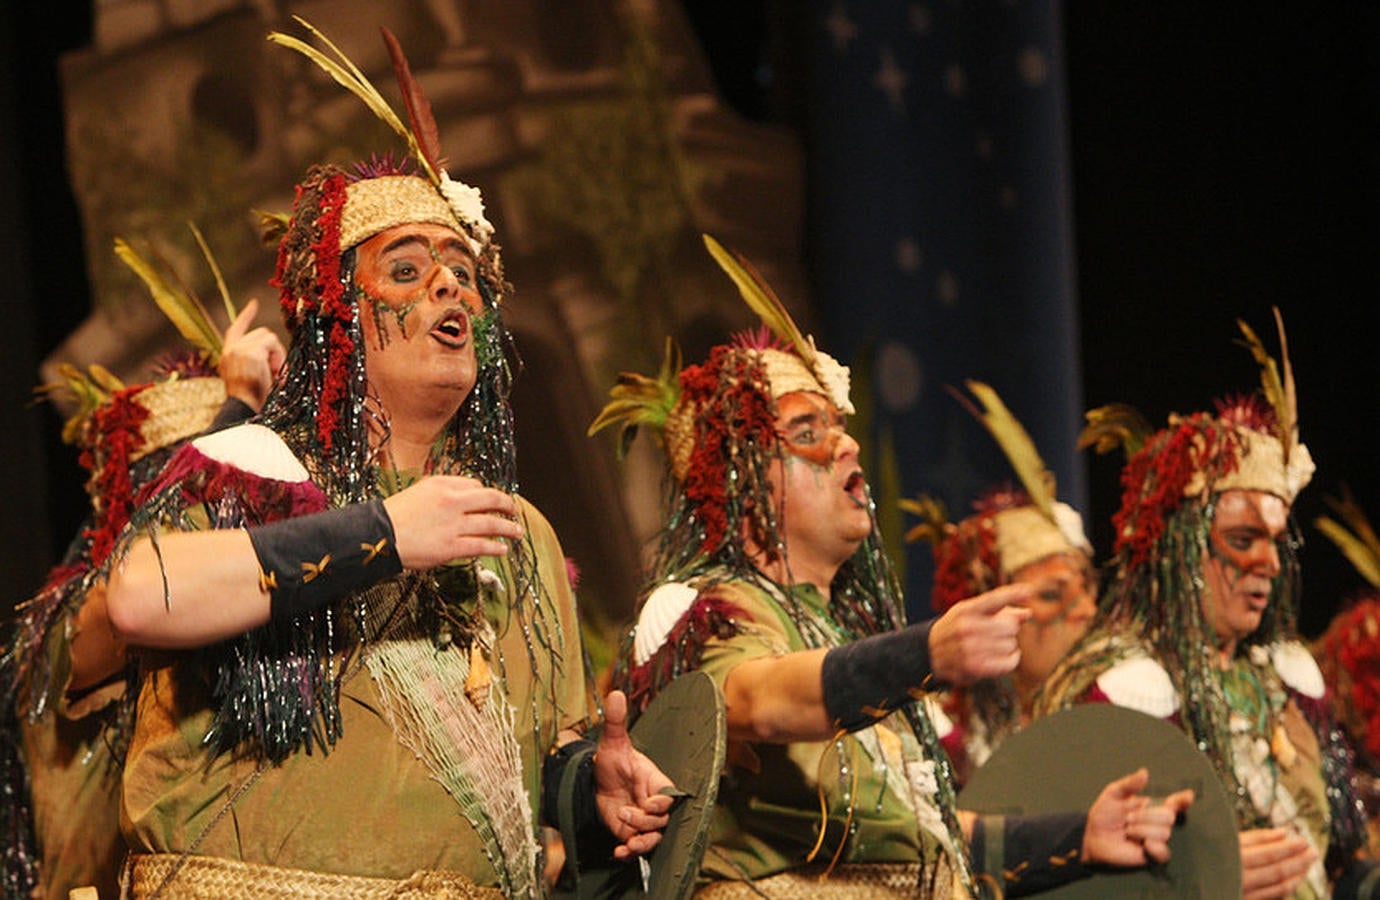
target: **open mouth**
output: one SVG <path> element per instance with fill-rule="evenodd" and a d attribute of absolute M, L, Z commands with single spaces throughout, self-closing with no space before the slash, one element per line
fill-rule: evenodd
<path fill-rule="evenodd" d="M 847 477 L 844 486 L 844 490 L 855 504 L 861 508 L 866 508 L 868 504 L 868 493 L 865 478 L 860 470 L 856 470 Z"/>
<path fill-rule="evenodd" d="M 460 349 L 467 345 L 470 333 L 470 324 L 468 316 L 463 310 L 453 309 L 445 312 L 433 325 L 430 331 L 430 336 L 442 345 L 455 349 Z"/>

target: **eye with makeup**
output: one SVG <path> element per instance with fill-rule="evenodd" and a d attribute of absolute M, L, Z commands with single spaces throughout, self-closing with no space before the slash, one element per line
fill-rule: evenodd
<path fill-rule="evenodd" d="M 847 420 L 841 415 L 824 416 L 817 412 L 792 418 L 781 433 L 781 440 L 792 453 L 811 462 L 821 465 L 828 463 L 838 434 L 845 432 Z"/>
<path fill-rule="evenodd" d="M 403 284 L 414 283 L 419 279 L 420 275 L 417 265 L 412 260 L 398 259 L 391 262 L 389 266 L 389 276 L 394 282 Z"/>

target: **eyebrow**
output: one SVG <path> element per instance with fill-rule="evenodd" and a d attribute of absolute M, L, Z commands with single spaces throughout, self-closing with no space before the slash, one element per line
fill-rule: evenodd
<path fill-rule="evenodd" d="M 822 415 L 817 411 L 810 411 L 790 418 L 784 424 L 784 429 L 790 429 L 800 425 L 806 424 L 822 420 Z"/>
<path fill-rule="evenodd" d="M 409 233 L 400 236 L 387 244 L 382 250 L 380 254 L 386 254 L 407 244 L 416 243 L 426 247 L 431 241 L 419 234 Z M 473 256 L 458 237 L 448 237 L 437 244 L 441 250 L 453 249 L 460 250 L 470 262 L 474 262 Z"/>

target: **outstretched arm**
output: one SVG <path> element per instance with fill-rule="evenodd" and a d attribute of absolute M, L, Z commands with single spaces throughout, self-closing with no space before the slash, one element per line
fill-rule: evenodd
<path fill-rule="evenodd" d="M 1032 590 L 1027 584 L 1007 585 L 955 605 L 939 619 L 864 638 L 833 649 L 808 650 L 745 661 L 729 671 L 724 683 L 729 738 L 772 743 L 827 739 L 843 729 L 856 731 L 910 699 L 933 680 L 959 685 L 1011 671 L 1020 659 L 1015 635 L 1030 611 L 1014 604 L 1024 601 Z"/>

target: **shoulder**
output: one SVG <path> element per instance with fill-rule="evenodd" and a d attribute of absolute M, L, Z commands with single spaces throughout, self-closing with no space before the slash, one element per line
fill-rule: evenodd
<path fill-rule="evenodd" d="M 517 493 L 514 498 L 518 507 L 518 516 L 525 530 L 531 535 L 555 539 L 555 530 L 549 520 L 541 510 L 523 495 Z"/>
<path fill-rule="evenodd" d="M 1315 658 L 1304 645 L 1297 641 L 1282 641 L 1272 645 L 1266 650 L 1269 661 L 1284 684 L 1292 690 L 1306 697 L 1316 700 L 1323 698 L 1326 689 L 1324 678 Z"/>
<path fill-rule="evenodd" d="M 1167 670 L 1156 660 L 1147 655 L 1137 654 L 1114 663 L 1098 676 L 1095 683 L 1109 701 L 1116 705 L 1136 710 L 1160 718 L 1169 718 L 1179 709 L 1179 695 Z"/>
<path fill-rule="evenodd" d="M 664 645 L 689 631 L 706 640 L 712 635 L 721 638 L 742 633 L 761 634 L 763 630 L 761 622 L 773 620 L 770 594 L 755 586 L 736 580 L 717 581 L 711 577 L 698 576 L 680 580 L 666 581 L 655 587 L 647 596 L 638 614 L 633 641 L 633 664 L 640 665 L 652 658 Z M 780 640 L 772 640 L 772 646 L 784 646 Z"/>
<path fill-rule="evenodd" d="M 268 427 L 255 423 L 246 423 L 202 436 L 192 441 L 190 446 L 210 461 L 235 468 L 260 478 L 289 483 L 306 482 L 310 480 L 309 473 L 278 434 Z"/>
<path fill-rule="evenodd" d="M 688 583 L 671 581 L 659 585 L 647 597 L 637 618 L 633 650 L 633 665 L 641 665 L 650 659 L 666 641 L 674 627 L 691 608 L 699 595 L 699 591 Z"/>

